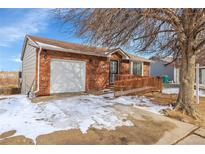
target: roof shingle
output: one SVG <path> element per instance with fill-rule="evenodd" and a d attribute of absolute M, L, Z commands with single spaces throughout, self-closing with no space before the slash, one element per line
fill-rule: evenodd
<path fill-rule="evenodd" d="M 27 37 L 31 39 L 33 41 L 38 44 L 46 44 L 51 46 L 49 47 L 55 47 L 67 49 L 70 49 L 83 52 L 90 53 L 94 53 L 99 55 L 103 55 L 106 56 L 107 54 L 108 53 L 118 49 L 120 48 L 115 49 L 111 49 L 99 47 L 95 47 L 86 45 L 79 44 L 67 42 L 57 40 L 46 38 L 35 36 L 27 35 Z M 145 58 L 139 57 L 131 54 L 125 53 L 129 56 L 130 60 L 137 61 L 141 61 L 150 62 L 152 61 Z"/>

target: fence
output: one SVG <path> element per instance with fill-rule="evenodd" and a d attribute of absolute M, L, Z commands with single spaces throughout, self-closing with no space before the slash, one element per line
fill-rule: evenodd
<path fill-rule="evenodd" d="M 140 92 L 155 91 L 161 91 L 162 89 L 162 82 L 160 77 L 142 77 L 130 75 L 125 75 L 117 77 L 120 80 L 116 80 L 114 84 L 115 94 L 115 96 L 127 95 L 128 94 Z"/>
<path fill-rule="evenodd" d="M 0 72 L 0 87 L 19 87 L 19 72 Z"/>

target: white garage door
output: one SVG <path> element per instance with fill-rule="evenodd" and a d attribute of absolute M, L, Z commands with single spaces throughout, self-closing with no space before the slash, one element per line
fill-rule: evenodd
<path fill-rule="evenodd" d="M 82 61 L 66 60 L 58 60 L 55 59 L 51 60 L 51 78 L 50 93 L 59 93 L 72 92 L 76 92 L 85 91 L 85 87 L 86 69 L 86 63 Z"/>

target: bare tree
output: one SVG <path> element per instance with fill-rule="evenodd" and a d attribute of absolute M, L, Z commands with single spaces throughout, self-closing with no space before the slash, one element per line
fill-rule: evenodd
<path fill-rule="evenodd" d="M 205 51 L 205 9 L 171 9 L 165 8 L 167 9 L 61 9 L 57 10 L 58 14 L 65 23 L 71 23 L 74 27 L 73 31 L 77 36 L 86 38 L 90 41 L 98 45 L 109 47 L 124 47 L 131 48 L 137 51 L 145 52 L 149 54 L 157 54 L 162 57 L 171 56 L 173 57 L 173 61 L 180 58 L 181 62 L 180 92 L 179 93 L 175 109 L 184 111 L 189 115 L 196 117 L 196 111 L 194 97 L 195 71 L 195 65 L 197 56 Z"/>

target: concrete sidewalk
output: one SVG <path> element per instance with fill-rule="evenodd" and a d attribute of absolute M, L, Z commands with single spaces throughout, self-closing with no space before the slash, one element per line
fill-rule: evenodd
<path fill-rule="evenodd" d="M 205 143 L 205 129 L 201 128 L 199 128 L 190 134 L 186 136 L 176 143 L 178 145 L 204 145 Z"/>

